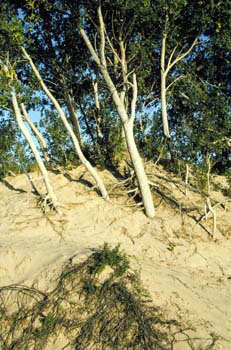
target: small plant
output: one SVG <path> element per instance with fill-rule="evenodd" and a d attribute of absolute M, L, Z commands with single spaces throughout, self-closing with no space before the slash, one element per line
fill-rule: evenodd
<path fill-rule="evenodd" d="M 201 167 L 196 167 L 194 168 L 194 172 L 196 179 L 198 189 L 204 194 L 207 194 L 208 192 L 208 183 L 207 172 L 207 168 L 204 166 L 199 166 Z"/>
<path fill-rule="evenodd" d="M 121 276 L 128 270 L 129 266 L 129 262 L 126 256 L 123 252 L 120 251 L 120 246 L 118 245 L 114 248 L 110 248 L 110 246 L 106 243 L 105 243 L 102 250 L 96 253 L 95 256 L 95 266 L 93 266 L 91 272 L 93 275 L 100 274 L 108 264 L 114 271 L 115 272 L 115 276 Z"/>
<path fill-rule="evenodd" d="M 49 313 L 48 314 L 47 316 L 42 316 L 40 319 L 40 323 L 41 321 L 42 325 L 40 328 L 36 328 L 34 332 L 34 335 L 39 338 L 50 336 L 48 335 L 51 334 L 55 327 L 57 322 L 53 314 Z"/>

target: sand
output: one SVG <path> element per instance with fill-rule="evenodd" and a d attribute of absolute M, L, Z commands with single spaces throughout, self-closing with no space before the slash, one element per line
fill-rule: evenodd
<path fill-rule="evenodd" d="M 230 218 L 231 206 L 228 198 L 224 195 L 227 185 L 224 178 L 218 176 L 214 181 L 215 185 L 212 193 L 213 203 L 216 203 L 217 223 L 216 240 L 212 240 L 212 216 L 209 214 L 207 221 L 196 222 L 203 214 L 205 199 L 190 186 L 186 197 L 183 184 L 179 178 L 171 176 L 158 166 L 149 168 L 149 179 L 155 186 L 154 200 L 156 205 L 156 217 L 149 220 L 131 198 L 128 202 L 128 197 L 119 186 L 119 180 L 108 171 L 100 171 L 112 198 L 108 201 L 103 200 L 92 187 L 93 181 L 82 167 L 73 170 L 49 173 L 52 182 L 60 204 L 60 213 L 50 212 L 43 214 L 37 204 L 37 198 L 26 175 L 9 176 L 0 185 L 0 287 L 12 284 L 21 284 L 35 287 L 42 291 L 51 291 L 55 286 L 59 275 L 65 263 L 70 259 L 81 261 L 91 254 L 92 250 L 107 242 L 113 246 L 119 243 L 131 260 L 132 268 L 140 272 L 143 284 L 149 291 L 155 305 L 162 306 L 168 318 L 175 318 L 192 325 L 195 330 L 187 333 L 190 338 L 199 338 L 194 341 L 194 349 L 205 349 L 212 340 L 211 334 L 217 334 L 218 340 L 212 349 L 231 350 L 231 225 Z M 43 184 L 40 174 L 34 171 L 31 176 L 38 190 L 43 192 Z M 190 349 L 184 337 L 173 349 Z M 63 347 L 61 339 L 59 344 L 55 344 L 53 349 L 59 350 Z M 188 208 L 188 213 L 183 209 Z"/>

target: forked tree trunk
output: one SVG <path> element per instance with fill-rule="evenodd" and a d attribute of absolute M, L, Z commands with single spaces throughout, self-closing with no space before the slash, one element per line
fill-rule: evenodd
<path fill-rule="evenodd" d="M 197 38 L 195 38 L 195 39 L 191 45 L 188 50 L 182 53 L 182 51 L 174 58 L 178 45 L 176 45 L 172 51 L 166 65 L 166 46 L 167 34 L 163 32 L 161 47 L 161 73 L 160 71 L 161 79 L 161 107 L 162 121 L 164 134 L 167 139 L 170 139 L 169 125 L 168 121 L 167 108 L 167 90 L 180 79 L 183 77 L 178 77 L 173 80 L 168 86 L 167 84 L 167 80 L 168 74 L 173 67 L 179 62 L 185 58 L 193 49 L 194 47 L 197 43 Z"/>
<path fill-rule="evenodd" d="M 33 134 L 39 143 L 41 147 L 44 157 L 47 163 L 48 162 L 50 161 L 50 158 L 48 154 L 47 149 L 46 143 L 44 139 L 39 131 L 34 124 L 30 118 L 28 114 L 25 106 L 24 103 L 21 103 L 20 106 L 22 110 L 23 114 L 24 117 L 26 122 L 27 122 L 30 127 Z"/>
<path fill-rule="evenodd" d="M 106 189 L 102 180 L 95 169 L 93 167 L 83 154 L 77 138 L 72 128 L 68 122 L 66 117 L 61 107 L 56 99 L 52 94 L 45 84 L 39 72 L 35 66 L 32 60 L 24 48 L 22 46 L 22 49 L 23 53 L 29 62 L 30 65 L 42 88 L 48 97 L 52 102 L 59 114 L 62 121 L 68 132 L 71 137 L 73 143 L 77 154 L 81 162 L 86 168 L 90 173 L 95 180 L 98 187 L 104 199 L 108 199 L 109 197 Z"/>
<path fill-rule="evenodd" d="M 100 25 L 100 49 L 99 56 L 96 52 L 89 39 L 87 35 L 83 29 L 80 30 L 80 33 L 94 60 L 98 66 L 103 76 L 109 90 L 112 96 L 113 101 L 122 123 L 126 141 L 127 147 L 131 160 L 133 164 L 141 195 L 146 215 L 151 218 L 154 217 L 155 213 L 151 191 L 148 182 L 144 167 L 135 142 L 133 131 L 133 126 L 135 115 L 135 110 L 137 98 L 137 85 L 136 76 L 137 75 L 133 74 L 133 81 L 132 85 L 133 91 L 133 95 L 131 103 L 131 114 L 129 118 L 126 109 L 124 94 L 120 97 L 116 87 L 113 82 L 107 69 L 107 66 L 105 54 L 105 28 L 100 6 L 98 9 L 98 14 Z"/>
<path fill-rule="evenodd" d="M 40 170 L 42 174 L 43 178 L 46 188 L 48 196 L 48 198 L 51 202 L 55 209 L 56 207 L 57 209 L 58 201 L 57 203 L 57 198 L 50 183 L 50 182 L 47 170 L 45 166 L 44 165 L 42 158 L 41 158 L 37 149 L 30 134 L 23 121 L 20 111 L 15 93 L 12 90 L 11 95 L 11 97 L 17 123 L 18 123 L 19 127 L 27 141 L 33 153 Z"/>

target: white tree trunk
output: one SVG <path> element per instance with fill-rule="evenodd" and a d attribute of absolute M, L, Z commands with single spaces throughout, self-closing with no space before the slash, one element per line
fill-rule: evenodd
<path fill-rule="evenodd" d="M 167 91 L 166 82 L 167 73 L 165 69 L 165 65 L 166 45 L 166 36 L 164 33 L 162 38 L 161 57 L 161 111 L 162 117 L 163 129 L 165 137 L 170 138 L 169 127 L 168 123 L 167 110 L 166 91 Z"/>
<path fill-rule="evenodd" d="M 44 139 L 41 134 L 32 121 L 29 116 L 25 107 L 24 103 L 22 103 L 20 104 L 23 114 L 23 115 L 26 121 L 30 127 L 32 131 L 33 134 L 38 141 L 41 147 L 45 159 L 48 163 L 50 160 L 50 158 L 48 154 L 47 149 L 46 143 Z"/>
<path fill-rule="evenodd" d="M 126 142 L 130 157 L 133 164 L 139 187 L 144 207 L 145 213 L 150 218 L 154 217 L 155 211 L 151 191 L 148 182 L 147 178 L 141 158 L 138 151 L 134 138 L 133 130 L 133 126 L 135 115 L 135 110 L 137 98 L 137 87 L 136 76 L 137 75 L 133 74 L 133 82 L 132 86 L 133 90 L 133 97 L 131 103 L 131 114 L 129 119 L 126 109 L 124 94 L 122 93 L 121 97 L 120 97 L 116 87 L 113 82 L 107 69 L 105 54 L 105 29 L 102 15 L 100 6 L 98 9 L 98 13 L 100 24 L 100 52 L 99 57 L 92 45 L 88 37 L 83 29 L 80 30 L 80 33 L 93 58 L 101 72 L 107 85 L 108 89 L 111 93 L 114 104 L 122 122 L 123 128 L 125 134 Z"/>
<path fill-rule="evenodd" d="M 67 106 L 71 119 L 73 125 L 78 141 L 80 145 L 81 147 L 83 143 L 83 142 L 81 133 L 80 128 L 78 115 L 76 109 L 75 103 L 72 99 L 70 95 L 67 93 L 65 93 L 65 100 L 67 104 Z"/>
<path fill-rule="evenodd" d="M 92 83 L 94 94 L 95 103 L 97 112 L 97 115 L 95 117 L 96 125 L 97 139 L 99 140 L 103 138 L 103 134 L 101 129 L 102 121 L 101 111 L 99 99 L 98 84 L 97 78 L 96 80 L 93 80 Z"/>
<path fill-rule="evenodd" d="M 193 49 L 194 47 L 197 43 L 197 38 L 195 38 L 195 39 L 191 45 L 186 51 L 182 53 L 182 50 L 178 55 L 177 54 L 175 60 L 174 58 L 177 48 L 178 45 L 175 46 L 170 55 L 167 63 L 167 65 L 165 61 L 166 53 L 166 44 L 167 34 L 163 32 L 161 47 L 161 107 L 163 127 L 164 135 L 168 138 L 170 138 L 169 126 L 167 112 L 167 101 L 166 97 L 167 91 L 169 87 L 176 83 L 181 77 L 178 77 L 175 79 L 167 86 L 167 78 L 168 74 L 173 67 L 179 62 L 185 58 Z"/>
<path fill-rule="evenodd" d="M 31 136 L 24 123 L 21 115 L 16 96 L 14 92 L 12 90 L 11 95 L 11 97 L 14 110 L 17 122 L 33 153 L 35 157 L 37 163 L 42 174 L 46 188 L 48 196 L 54 208 L 57 208 L 58 202 L 57 203 L 57 198 L 50 183 L 50 182 L 47 171 L 36 147 Z"/>
<path fill-rule="evenodd" d="M 81 162 L 86 168 L 88 170 L 95 180 L 98 187 L 104 199 L 108 199 L 109 197 L 106 189 L 102 180 L 95 169 L 93 167 L 83 154 L 77 138 L 73 130 L 68 122 L 66 117 L 61 107 L 56 99 L 49 90 L 42 79 L 39 72 L 35 66 L 32 60 L 24 48 L 22 48 L 23 53 L 28 60 L 32 69 L 34 73 L 41 85 L 44 91 L 49 98 L 51 100 L 59 114 L 63 123 L 71 137 L 73 143 L 77 154 Z"/>
<path fill-rule="evenodd" d="M 150 189 L 148 182 L 147 176 L 145 172 L 143 164 L 140 156 L 134 139 L 133 126 L 131 120 L 127 122 L 129 123 L 125 123 L 124 126 L 125 137 L 128 151 L 132 162 L 138 183 L 145 211 L 145 213 L 148 217 L 153 218 L 155 215 L 155 210 L 154 208 L 152 195 Z"/>

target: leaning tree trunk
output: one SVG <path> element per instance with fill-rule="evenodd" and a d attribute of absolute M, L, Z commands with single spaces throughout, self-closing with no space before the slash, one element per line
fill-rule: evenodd
<path fill-rule="evenodd" d="M 41 85 L 44 91 L 50 100 L 51 100 L 59 114 L 63 123 L 71 137 L 73 143 L 77 154 L 81 162 L 86 168 L 88 170 L 95 180 L 100 191 L 104 199 L 108 199 L 109 197 L 106 189 L 102 180 L 95 169 L 93 167 L 83 154 L 77 138 L 72 128 L 68 122 L 66 117 L 61 107 L 56 99 L 52 94 L 45 84 L 39 72 L 35 66 L 32 60 L 24 48 L 22 46 L 22 49 L 23 53 L 28 60 L 31 67 L 34 73 Z"/>
<path fill-rule="evenodd" d="M 151 218 L 154 217 L 155 213 L 152 196 L 149 186 L 147 176 L 145 172 L 143 164 L 140 156 L 134 139 L 133 126 L 130 120 L 129 122 L 124 125 L 124 131 L 127 147 L 135 172 L 143 202 L 145 210 L 146 215 Z"/>
<path fill-rule="evenodd" d="M 15 93 L 12 90 L 11 95 L 11 97 L 14 110 L 17 122 L 33 153 L 35 157 L 37 163 L 42 174 L 45 185 L 46 186 L 47 194 L 45 201 L 50 204 L 56 209 L 58 204 L 57 199 L 49 180 L 47 169 L 46 169 L 37 149 L 30 134 L 25 125 L 22 118 L 20 111 Z"/>
<path fill-rule="evenodd" d="M 80 129 L 78 114 L 77 113 L 75 103 L 72 99 L 68 92 L 65 92 L 64 96 L 71 119 L 72 124 L 74 129 L 80 146 L 82 146 L 83 142 Z"/>
<path fill-rule="evenodd" d="M 24 103 L 21 103 L 20 105 L 26 122 L 27 122 L 30 127 L 33 134 L 39 143 L 41 147 L 44 157 L 47 163 L 48 162 L 50 161 L 50 158 L 48 154 L 47 149 L 46 143 L 44 139 L 39 131 L 34 124 L 30 118 L 28 114 L 25 106 Z"/>
<path fill-rule="evenodd" d="M 100 104 L 99 100 L 98 91 L 98 82 L 97 80 L 93 80 L 92 84 L 94 93 L 95 104 L 96 108 L 96 114 L 95 118 L 96 124 L 97 142 L 97 143 L 103 138 L 103 134 L 101 128 L 102 124 L 102 120 Z"/>
<path fill-rule="evenodd" d="M 155 216 L 155 211 L 152 196 L 147 177 L 142 161 L 135 142 L 133 129 L 135 114 L 135 105 L 137 97 L 137 88 L 136 77 L 133 73 L 133 84 L 134 94 L 133 99 L 131 105 L 131 114 L 130 118 L 128 117 L 125 106 L 121 100 L 115 87 L 106 69 L 102 69 L 101 71 L 110 92 L 111 92 L 114 104 L 115 104 L 116 108 L 122 122 L 127 147 L 134 169 L 138 183 L 146 215 L 151 218 Z"/>
<path fill-rule="evenodd" d="M 126 108 L 126 104 L 123 92 L 120 98 L 116 87 L 112 80 L 107 68 L 107 63 L 105 55 L 105 28 L 101 10 L 101 6 L 98 9 L 98 14 L 100 25 L 100 43 L 99 56 L 97 53 L 91 43 L 86 33 L 83 29 L 80 29 L 80 33 L 93 58 L 102 74 L 109 90 L 112 96 L 113 101 L 117 111 L 122 123 L 126 141 L 128 151 L 133 164 L 141 195 L 146 215 L 151 218 L 155 216 L 155 211 L 151 192 L 148 181 L 141 158 L 138 151 L 134 138 L 133 129 L 134 120 L 135 116 L 135 110 L 137 98 L 137 85 L 136 76 L 133 72 L 133 82 L 129 84 L 132 85 L 133 93 L 131 104 L 131 113 L 129 118 Z M 122 66 L 124 61 L 120 60 L 122 64 Z"/>

